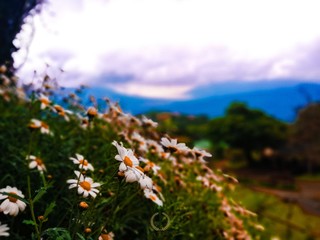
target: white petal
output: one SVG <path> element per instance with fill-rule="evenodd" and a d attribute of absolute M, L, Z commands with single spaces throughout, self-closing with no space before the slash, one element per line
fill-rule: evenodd
<path fill-rule="evenodd" d="M 93 182 L 93 179 L 89 177 L 87 177 L 84 179 L 85 181 L 90 183 L 90 186 Z"/>
<path fill-rule="evenodd" d="M 11 204 L 11 209 L 9 214 L 15 216 L 17 216 L 19 212 L 19 208 L 17 204 Z"/>
<path fill-rule="evenodd" d="M 94 169 L 92 165 L 90 164 L 88 164 L 88 169 L 92 171 L 94 171 Z"/>
<path fill-rule="evenodd" d="M 79 195 L 83 193 L 84 192 L 86 191 L 81 187 L 78 188 L 78 193 Z"/>
<path fill-rule="evenodd" d="M 98 195 L 92 191 L 90 191 L 89 194 L 94 198 Z"/>
<path fill-rule="evenodd" d="M 154 201 L 157 205 L 162 206 L 163 206 L 163 202 L 158 198 Z"/>
<path fill-rule="evenodd" d="M 7 195 L 0 194 L 0 200 L 4 199 L 8 197 Z"/>
<path fill-rule="evenodd" d="M 7 198 L 5 201 L 1 203 L 0 208 L 1 209 L 3 210 L 7 208 L 10 202 Z"/>
<path fill-rule="evenodd" d="M 84 159 L 83 155 L 81 155 L 77 153 L 76 152 L 76 156 L 78 160 L 83 160 Z"/>
<path fill-rule="evenodd" d="M 36 158 L 34 155 L 30 155 L 26 157 L 28 159 L 35 160 Z"/>
<path fill-rule="evenodd" d="M 31 161 L 29 164 L 29 168 L 32 169 L 36 167 L 37 166 L 37 162 L 35 161 Z"/>
<path fill-rule="evenodd" d="M 88 191 L 85 190 L 83 193 L 83 197 L 87 198 L 89 195 Z"/>
<path fill-rule="evenodd" d="M 129 169 L 128 168 L 123 162 L 119 165 L 119 171 L 123 172 Z"/>
<path fill-rule="evenodd" d="M 77 187 L 77 184 L 75 182 L 73 185 L 72 183 L 69 187 L 69 189 L 71 189 Z"/>
<path fill-rule="evenodd" d="M 94 183 L 90 185 L 92 186 L 91 187 L 95 188 L 101 186 L 101 184 L 99 183 Z"/>
<path fill-rule="evenodd" d="M 67 183 L 71 184 L 72 183 L 77 183 L 79 181 L 75 179 L 70 179 L 66 181 L 68 182 Z"/>
<path fill-rule="evenodd" d="M 80 175 L 82 176 L 80 172 L 78 171 L 74 171 L 74 172 L 77 177 L 78 179 Z"/>
<path fill-rule="evenodd" d="M 16 202 L 20 210 L 20 211 L 24 211 L 25 207 L 26 209 L 26 204 L 20 200 L 19 200 Z"/>
<path fill-rule="evenodd" d="M 98 189 L 94 188 L 93 188 L 90 190 L 96 193 L 100 192 L 99 191 Z"/>
<path fill-rule="evenodd" d="M 74 164 L 79 163 L 79 160 L 72 157 L 68 158 L 74 162 L 72 163 L 76 163 Z"/>

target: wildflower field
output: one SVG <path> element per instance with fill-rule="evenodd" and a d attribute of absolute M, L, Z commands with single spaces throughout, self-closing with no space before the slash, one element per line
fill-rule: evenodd
<path fill-rule="evenodd" d="M 258 223 L 256 214 L 244 208 L 233 196 L 232 191 L 237 191 L 236 179 L 207 166 L 206 159 L 212 157 L 210 153 L 192 146 L 188 146 L 167 135 L 163 136 L 157 130 L 157 123 L 143 116 L 137 117 L 123 112 L 118 104 L 106 99 L 103 105 L 92 96 L 90 104 L 82 105 L 77 93 L 67 93 L 65 96 L 54 94 L 49 77 L 44 77 L 42 85 L 27 92 L 7 84 L 13 80 L 6 76 L 6 71 L 2 67 L 1 74 L 0 105 L 0 140 L 1 144 L 0 179 L 0 236 L 10 239 L 189 239 L 269 239 L 271 235 Z"/>

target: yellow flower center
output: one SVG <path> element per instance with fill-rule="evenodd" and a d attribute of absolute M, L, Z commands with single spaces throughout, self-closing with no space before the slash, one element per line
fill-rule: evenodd
<path fill-rule="evenodd" d="M 97 108 L 91 107 L 90 107 L 87 112 L 87 115 L 92 116 L 96 116 L 98 113 L 96 109 Z"/>
<path fill-rule="evenodd" d="M 80 165 L 87 166 L 88 165 L 88 161 L 84 159 L 83 160 L 79 160 Z"/>
<path fill-rule="evenodd" d="M 150 161 L 149 160 L 147 164 L 151 167 L 151 168 L 155 166 L 156 165 L 152 162 Z"/>
<path fill-rule="evenodd" d="M 17 202 L 18 199 L 12 196 L 8 196 L 9 201 L 14 203 Z M 15 192 L 10 192 L 10 194 L 17 196 Z"/>
<path fill-rule="evenodd" d="M 111 239 L 108 234 L 101 234 L 100 237 L 104 240 L 110 240 Z"/>
<path fill-rule="evenodd" d="M 44 129 L 49 129 L 49 127 L 46 123 L 42 122 L 41 123 L 41 127 L 46 128 Z"/>
<path fill-rule="evenodd" d="M 46 105 L 49 105 L 50 101 L 46 98 L 42 98 L 40 99 L 41 103 L 42 103 Z"/>
<path fill-rule="evenodd" d="M 123 162 L 126 163 L 124 164 L 130 167 L 134 166 L 133 165 L 133 164 L 132 160 L 128 157 L 126 155 Z"/>
<path fill-rule="evenodd" d="M 151 194 L 150 197 L 151 200 L 155 202 L 157 199 L 155 195 Z"/>
<path fill-rule="evenodd" d="M 91 187 L 91 184 L 90 183 L 86 181 L 82 181 L 82 183 L 81 181 L 79 185 L 84 189 L 88 191 L 90 191 Z"/>
<path fill-rule="evenodd" d="M 36 158 L 35 160 L 38 166 L 44 165 L 43 164 L 43 162 L 40 158 Z"/>
<path fill-rule="evenodd" d="M 144 168 L 145 173 L 146 172 L 150 171 L 150 166 L 148 165 L 147 164 Z"/>
<path fill-rule="evenodd" d="M 39 128 L 39 126 L 34 123 L 30 123 L 28 126 L 30 127 L 28 128 L 34 128 L 32 129 Z"/>
<path fill-rule="evenodd" d="M 80 202 L 79 206 L 84 209 L 87 209 L 89 206 L 87 203 L 82 201 L 83 202 Z"/>
<path fill-rule="evenodd" d="M 63 108 L 59 105 L 55 105 L 54 107 L 56 111 L 61 112 L 63 111 Z"/>
<path fill-rule="evenodd" d="M 157 192 L 161 192 L 162 190 L 162 188 L 160 186 L 156 185 L 154 185 L 155 188 Z"/>
<path fill-rule="evenodd" d="M 144 169 L 142 167 L 138 166 L 135 167 L 142 172 L 144 172 Z"/>

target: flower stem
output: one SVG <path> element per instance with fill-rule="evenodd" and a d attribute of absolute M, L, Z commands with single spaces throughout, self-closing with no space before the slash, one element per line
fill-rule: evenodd
<path fill-rule="evenodd" d="M 28 191 L 29 201 L 31 216 L 34 223 L 35 229 L 37 236 L 38 240 L 42 239 L 41 238 L 40 232 L 38 226 L 34 212 L 34 207 L 32 198 L 31 189 L 30 176 L 28 175 L 27 179 Z"/>

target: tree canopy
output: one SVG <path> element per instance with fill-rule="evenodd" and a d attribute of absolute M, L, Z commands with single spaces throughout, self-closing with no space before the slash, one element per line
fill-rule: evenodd
<path fill-rule="evenodd" d="M 290 157 L 295 158 L 299 160 L 306 161 L 308 170 L 310 172 L 312 172 L 315 165 L 320 166 L 320 110 L 320 103 L 313 103 L 300 110 L 297 119 L 290 129 L 289 139 Z"/>
<path fill-rule="evenodd" d="M 245 103 L 237 102 L 233 102 L 228 108 L 224 117 L 213 119 L 210 123 L 210 135 L 213 142 L 217 143 L 222 141 L 227 143 L 230 147 L 235 148 L 243 149 L 244 152 L 249 162 L 252 160 L 252 151 L 258 150 L 259 151 L 263 150 L 265 147 L 278 148 L 284 143 L 286 139 L 287 125 L 284 123 L 270 116 L 259 110 L 250 109 Z"/>

